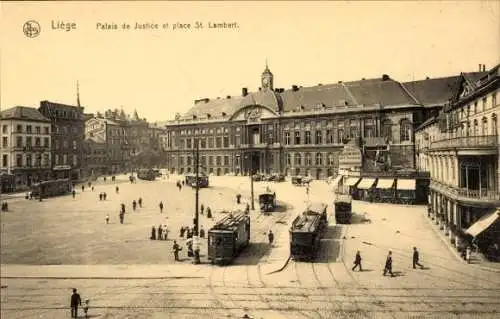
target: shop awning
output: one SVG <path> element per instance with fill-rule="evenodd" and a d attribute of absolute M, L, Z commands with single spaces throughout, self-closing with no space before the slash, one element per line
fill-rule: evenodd
<path fill-rule="evenodd" d="M 470 234 L 471 236 L 475 237 L 484 231 L 496 222 L 500 217 L 500 209 L 497 209 L 497 210 L 485 216 L 476 222 L 466 230 L 466 233 Z"/>
<path fill-rule="evenodd" d="M 337 187 L 340 181 L 343 177 L 343 175 L 337 175 L 333 180 L 332 182 L 331 182 L 334 187 Z"/>
<path fill-rule="evenodd" d="M 394 179 L 378 179 L 378 181 L 376 187 L 376 188 L 381 189 L 389 189 L 393 187 L 394 183 Z"/>
<path fill-rule="evenodd" d="M 371 178 L 363 178 L 362 180 L 357 186 L 358 189 L 368 189 L 372 187 L 375 182 L 375 179 Z"/>
<path fill-rule="evenodd" d="M 416 188 L 416 181 L 412 179 L 398 179 L 397 182 L 397 189 L 400 190 L 415 190 Z"/>
<path fill-rule="evenodd" d="M 361 179 L 357 177 L 351 177 L 347 179 L 345 183 L 346 186 L 353 186 Z"/>

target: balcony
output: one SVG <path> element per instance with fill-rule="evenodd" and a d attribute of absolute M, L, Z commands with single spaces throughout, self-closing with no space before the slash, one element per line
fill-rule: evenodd
<path fill-rule="evenodd" d="M 485 189 L 475 190 L 455 187 L 448 185 L 443 184 L 433 180 L 430 184 L 431 189 L 444 194 L 451 198 L 459 201 L 470 202 L 487 202 L 496 205 L 500 205 L 500 192 L 493 190 L 489 189 Z"/>
<path fill-rule="evenodd" d="M 459 137 L 448 139 L 443 140 L 435 141 L 431 143 L 430 149 L 434 150 L 439 149 L 462 148 L 473 148 L 477 149 L 490 148 L 494 148 L 498 146 L 498 136 L 494 135 L 489 135 L 485 136 L 475 136 Z"/>

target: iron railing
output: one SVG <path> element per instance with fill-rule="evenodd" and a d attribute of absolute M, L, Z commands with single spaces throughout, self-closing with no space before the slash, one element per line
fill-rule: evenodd
<path fill-rule="evenodd" d="M 465 188 L 455 187 L 448 185 L 443 184 L 433 180 L 430 185 L 432 189 L 443 192 L 447 193 L 452 196 L 458 198 L 462 198 L 480 200 L 500 200 L 500 192 L 495 190 L 487 189 L 474 190 Z"/>
<path fill-rule="evenodd" d="M 431 149 L 451 148 L 470 147 L 494 147 L 498 145 L 498 135 L 487 135 L 485 136 L 473 136 L 459 137 L 448 139 L 431 142 Z"/>

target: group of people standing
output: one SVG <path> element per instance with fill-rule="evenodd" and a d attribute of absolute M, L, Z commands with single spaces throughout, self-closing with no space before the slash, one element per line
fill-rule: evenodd
<path fill-rule="evenodd" d="M 393 261 L 392 255 L 392 251 L 389 251 L 386 260 L 383 272 L 383 277 L 390 273 L 391 277 L 395 277 L 394 276 L 392 269 Z M 413 254 L 412 258 L 413 262 L 413 269 L 416 269 L 417 265 L 418 267 L 419 265 L 420 269 L 424 269 L 423 265 L 419 263 L 419 252 L 417 248 L 418 247 L 413 247 Z M 354 266 L 352 267 L 352 271 L 359 267 L 359 271 L 363 271 L 362 266 L 362 259 L 359 249 L 356 254 L 354 262 Z"/>
<path fill-rule="evenodd" d="M 150 240 L 167 240 L 168 238 L 168 233 L 169 231 L 166 224 L 162 224 L 164 225 L 159 225 L 157 229 L 156 229 L 154 225 L 152 227 Z"/>

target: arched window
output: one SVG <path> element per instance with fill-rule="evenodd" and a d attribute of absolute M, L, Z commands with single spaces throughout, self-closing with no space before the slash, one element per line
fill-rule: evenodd
<path fill-rule="evenodd" d="M 477 119 L 475 119 L 473 123 L 474 123 L 474 127 L 473 130 L 474 136 L 479 136 L 479 128 Z"/>
<path fill-rule="evenodd" d="M 400 140 L 401 142 L 406 141 L 411 141 L 412 130 L 412 126 L 410 121 L 407 119 L 402 119 L 400 123 Z"/>
<path fill-rule="evenodd" d="M 328 156 L 328 165 L 334 165 L 334 155 L 333 153 L 329 153 Z"/>
<path fill-rule="evenodd" d="M 322 153 L 316 153 L 315 159 L 316 165 L 322 165 L 323 163 L 323 158 Z"/>
<path fill-rule="evenodd" d="M 466 126 L 466 137 L 470 136 L 471 134 L 471 128 L 470 121 L 467 121 Z"/>
<path fill-rule="evenodd" d="M 287 165 L 290 166 L 292 165 L 292 155 L 291 153 L 287 153 Z"/>
<path fill-rule="evenodd" d="M 482 135 L 484 136 L 488 135 L 488 119 L 485 117 L 483 117 L 482 122 Z"/>
<path fill-rule="evenodd" d="M 492 135 L 497 135 L 498 133 L 497 120 L 497 116 L 498 115 L 494 114 L 492 116 L 492 127 L 491 129 Z"/>
<path fill-rule="evenodd" d="M 387 140 L 392 140 L 392 122 L 389 120 L 385 120 L 382 125 L 382 137 L 389 139 Z"/>
<path fill-rule="evenodd" d="M 295 165 L 301 165 L 301 153 L 297 153 L 295 154 L 294 155 Z"/>

